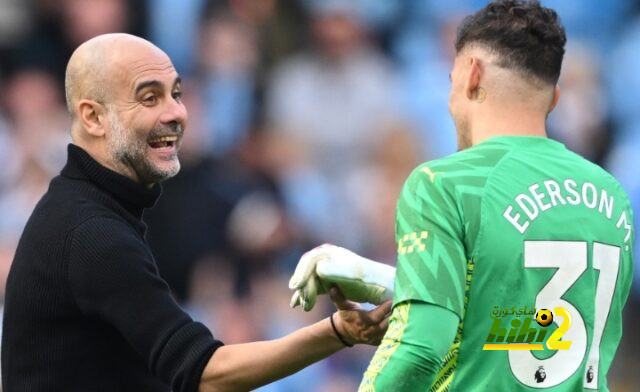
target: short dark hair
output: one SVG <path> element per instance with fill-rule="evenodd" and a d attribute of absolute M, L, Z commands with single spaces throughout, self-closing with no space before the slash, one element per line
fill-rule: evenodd
<path fill-rule="evenodd" d="M 458 30 L 455 45 L 457 53 L 470 44 L 479 44 L 486 47 L 499 56 L 499 66 L 517 71 L 527 77 L 534 77 L 552 85 L 557 83 L 560 73 L 566 40 L 565 31 L 556 12 L 552 9 L 541 6 L 537 0 L 530 1 L 514 0 L 498 0 L 492 2 L 476 13 L 466 17 L 462 22 Z"/>

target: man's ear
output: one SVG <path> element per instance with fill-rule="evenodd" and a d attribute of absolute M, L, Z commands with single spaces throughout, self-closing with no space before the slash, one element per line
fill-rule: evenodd
<path fill-rule="evenodd" d="M 559 99 L 560 93 L 560 89 L 558 85 L 556 84 L 554 88 L 553 96 L 548 111 L 548 113 L 551 113 L 554 109 L 556 106 Z"/>
<path fill-rule="evenodd" d="M 97 137 L 103 137 L 105 132 L 105 125 L 106 113 L 104 105 L 101 104 L 94 100 L 82 99 L 77 104 L 77 116 L 84 129 L 91 135 Z"/>
<path fill-rule="evenodd" d="M 468 99 L 472 100 L 476 100 L 479 98 L 480 88 L 480 81 L 483 73 L 483 69 L 479 59 L 474 56 L 470 56 L 468 62 L 469 60 L 469 70 L 465 86 L 465 93 Z"/>

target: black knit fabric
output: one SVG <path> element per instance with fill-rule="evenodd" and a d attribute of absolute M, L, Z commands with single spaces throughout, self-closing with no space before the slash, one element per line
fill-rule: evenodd
<path fill-rule="evenodd" d="M 149 189 L 100 165 L 79 147 L 69 144 L 67 164 L 60 175 L 53 179 L 48 190 L 36 207 L 26 226 L 18 246 L 6 287 L 2 343 L 2 379 L 4 391 L 196 391 L 203 369 L 214 350 L 221 345 L 202 324 L 193 321 L 173 300 L 167 285 L 158 274 L 155 262 L 144 237 L 143 209 L 152 206 L 160 195 L 159 184 Z"/>

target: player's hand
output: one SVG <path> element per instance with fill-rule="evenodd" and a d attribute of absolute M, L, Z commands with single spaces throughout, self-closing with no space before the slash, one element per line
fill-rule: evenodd
<path fill-rule="evenodd" d="M 318 295 L 325 294 L 331 286 L 336 285 L 344 295 L 346 299 L 362 303 L 380 304 L 392 298 L 394 291 L 395 268 L 388 265 L 370 260 L 360 256 L 344 248 L 329 244 L 324 244 L 304 254 L 299 261 L 295 271 L 289 282 L 289 288 L 295 291 L 291 299 L 290 305 L 294 308 L 300 305 L 306 311 L 310 311 L 314 306 Z"/>
<path fill-rule="evenodd" d="M 379 306 L 369 311 L 364 310 L 356 303 L 347 300 L 337 287 L 332 287 L 329 291 L 331 298 L 338 310 L 333 317 L 338 331 L 346 342 L 352 345 L 359 343 L 373 345 L 379 345 L 388 327 L 388 321 L 391 310 L 391 300 L 386 301 Z"/>

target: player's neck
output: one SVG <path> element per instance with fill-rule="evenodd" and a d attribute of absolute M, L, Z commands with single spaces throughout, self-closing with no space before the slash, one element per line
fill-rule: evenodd
<path fill-rule="evenodd" d="M 476 118 L 472 121 L 470 131 L 471 140 L 473 145 L 480 143 L 492 137 L 499 136 L 534 136 L 547 137 L 545 125 L 546 116 L 530 110 L 519 110 L 516 108 L 505 108 L 503 107 L 496 110 L 486 110 L 476 113 Z"/>

